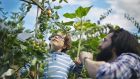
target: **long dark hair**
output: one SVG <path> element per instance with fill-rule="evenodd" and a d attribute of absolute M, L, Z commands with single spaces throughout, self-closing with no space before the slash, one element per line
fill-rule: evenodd
<path fill-rule="evenodd" d="M 136 38 L 137 37 L 127 31 L 121 28 L 119 29 L 110 31 L 110 33 L 113 33 L 113 36 L 111 37 L 112 41 L 112 45 L 110 45 L 116 49 L 116 52 L 117 56 L 118 56 L 123 53 L 132 53 L 136 54 L 140 56 L 140 44 L 138 43 L 138 39 Z"/>

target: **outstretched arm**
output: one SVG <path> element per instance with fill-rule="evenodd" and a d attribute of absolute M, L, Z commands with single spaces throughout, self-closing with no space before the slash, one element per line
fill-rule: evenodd
<path fill-rule="evenodd" d="M 100 62 L 93 61 L 93 54 L 92 54 L 89 52 L 83 52 L 85 51 L 81 52 L 79 58 L 80 56 L 80 61 L 84 64 L 88 72 L 90 77 L 95 78 L 96 76 L 97 70 L 99 69 L 100 65 L 104 64 L 106 63 L 102 61 Z"/>
<path fill-rule="evenodd" d="M 90 77 L 95 78 L 96 76 L 97 70 L 99 69 L 100 65 L 105 64 L 105 62 L 101 61 L 102 62 L 97 62 L 92 60 L 88 58 L 86 58 L 85 61 L 85 66 L 88 72 Z"/>
<path fill-rule="evenodd" d="M 133 68 L 137 67 L 136 66 L 136 62 L 137 62 L 135 58 L 129 55 L 122 55 L 117 58 L 114 62 L 110 63 L 105 62 L 101 61 L 94 61 L 88 58 L 89 56 L 91 54 L 89 54 L 85 52 L 86 53 L 81 53 L 80 58 L 80 60 L 84 62 L 84 58 L 85 59 L 85 64 L 86 67 L 91 78 L 92 76 L 92 78 L 96 77 L 96 79 L 118 79 L 122 78 L 124 79 L 128 79 L 132 76 L 133 72 L 132 73 Z M 86 60 L 85 57 L 86 57 L 87 57 Z"/>

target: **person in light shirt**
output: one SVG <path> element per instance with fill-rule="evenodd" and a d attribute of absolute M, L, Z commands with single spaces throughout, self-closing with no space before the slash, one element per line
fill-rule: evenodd
<path fill-rule="evenodd" d="M 58 35 L 54 35 L 49 38 L 50 42 L 50 46 L 51 50 L 49 54 L 47 55 L 50 55 L 46 58 L 45 62 L 49 63 L 45 66 L 44 73 L 44 79 L 67 79 L 68 77 L 68 73 L 72 71 L 76 73 L 78 75 L 79 75 L 82 69 L 82 63 L 79 63 L 81 62 L 77 60 L 76 63 L 76 65 L 71 58 L 66 52 L 69 48 L 70 50 L 71 44 L 71 42 L 70 35 L 62 36 L 64 35 L 60 35 L 56 34 Z"/>

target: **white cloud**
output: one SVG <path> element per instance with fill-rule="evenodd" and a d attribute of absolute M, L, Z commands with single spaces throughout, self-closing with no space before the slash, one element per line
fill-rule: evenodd
<path fill-rule="evenodd" d="M 68 0 L 70 5 L 77 5 L 84 6 L 88 6 L 92 5 L 92 1 L 94 0 Z"/>
<path fill-rule="evenodd" d="M 92 7 L 86 17 L 86 18 L 92 20 L 90 21 L 95 22 L 100 18 L 100 14 L 101 16 L 105 11 L 106 13 L 106 9 L 100 8 Z"/>
<path fill-rule="evenodd" d="M 33 6 L 30 10 L 27 15 L 29 17 L 33 17 L 37 15 L 37 7 L 35 6 Z"/>
<path fill-rule="evenodd" d="M 110 3 L 112 8 L 115 8 L 113 9 L 117 11 L 116 12 L 122 11 L 121 10 L 126 12 L 127 13 L 128 13 L 138 19 L 139 18 L 140 18 L 140 16 L 138 16 L 140 13 L 140 11 L 138 10 L 140 7 L 140 0 L 108 0 L 108 3 Z M 140 19 L 139 19 L 139 20 L 140 20 Z"/>
<path fill-rule="evenodd" d="M 133 23 L 129 22 L 131 21 L 126 20 L 122 14 L 113 14 L 111 15 L 105 19 L 100 23 L 104 24 L 109 23 L 115 25 L 119 25 L 120 27 L 130 31 L 134 31 L 136 28 L 132 26 L 134 26 Z"/>
<path fill-rule="evenodd" d="M 24 17 L 25 22 L 24 27 L 26 27 L 26 29 L 30 29 L 33 30 L 35 25 L 37 13 L 37 9 L 36 6 L 33 6 L 27 14 L 25 18 Z"/>
<path fill-rule="evenodd" d="M 59 2 L 57 1 L 54 2 L 54 5 L 62 5 L 60 6 L 71 5 L 69 6 L 74 5 L 82 6 L 86 7 L 92 5 L 92 2 L 95 0 L 68 0 L 68 3 L 63 2 L 59 4 Z"/>
<path fill-rule="evenodd" d="M 107 0 L 107 1 L 110 5 L 113 10 L 113 15 L 110 16 L 106 18 L 103 22 L 104 23 L 111 22 L 109 23 L 117 24 L 123 27 L 124 28 L 125 28 L 130 31 L 132 31 L 133 30 L 134 32 L 134 28 L 136 31 L 136 27 L 134 27 L 134 24 L 129 21 L 125 18 L 124 19 L 124 14 L 127 13 L 132 17 L 134 17 L 139 23 L 140 21 L 140 15 L 139 17 L 140 11 L 138 10 L 140 7 L 140 0 Z"/>

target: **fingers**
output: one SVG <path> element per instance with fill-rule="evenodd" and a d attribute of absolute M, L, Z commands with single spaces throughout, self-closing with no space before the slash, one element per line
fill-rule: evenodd
<path fill-rule="evenodd" d="M 85 57 L 92 60 L 93 58 L 93 54 L 89 52 L 83 51 L 82 51 L 79 56 L 81 62 L 83 62 L 85 58 Z"/>
<path fill-rule="evenodd" d="M 77 64 L 81 64 L 81 60 L 80 62 L 79 56 L 78 58 L 76 57 L 74 62 Z"/>

